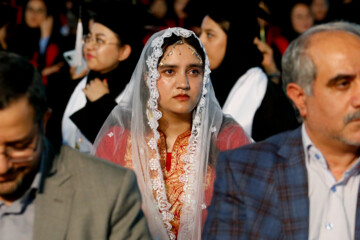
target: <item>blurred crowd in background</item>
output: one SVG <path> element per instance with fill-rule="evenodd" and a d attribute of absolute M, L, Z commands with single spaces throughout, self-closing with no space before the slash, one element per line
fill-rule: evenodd
<path fill-rule="evenodd" d="M 199 36 L 202 32 L 201 27 L 205 16 L 211 12 L 222 11 L 232 16 L 230 21 L 237 22 L 236 34 L 228 32 L 228 39 L 235 35 L 238 40 L 232 43 L 239 45 L 244 49 L 250 49 L 242 39 L 248 36 L 255 39 L 253 44 L 262 54 L 262 67 L 268 78 L 272 83 L 281 86 L 281 58 L 290 42 L 300 34 L 314 25 L 335 20 L 345 20 L 356 23 L 360 23 L 360 16 L 357 12 L 360 8 L 360 1 L 350 0 L 312 0 L 307 1 L 289 0 L 254 0 L 257 5 L 256 11 L 249 11 L 242 1 L 171 0 L 43 0 L 1 0 L 0 9 L 0 50 L 18 53 L 28 59 L 40 72 L 47 89 L 49 105 L 53 110 L 53 122 L 49 122 L 47 134 L 49 138 L 61 142 L 60 124 L 67 103 L 77 84 L 88 73 L 86 68 L 80 72 L 75 70 L 69 61 L 65 60 L 64 53 L 74 50 L 78 22 L 81 18 L 84 37 L 88 32 L 94 15 L 99 12 L 107 13 L 115 19 L 113 24 L 126 25 L 135 22 L 142 27 L 133 31 L 129 30 L 129 34 L 138 36 L 144 45 L 152 34 L 165 28 L 177 26 L 192 30 Z M 217 86 L 221 81 L 216 79 L 226 76 L 223 69 L 221 77 L 214 71 L 212 78 L 217 98 L 222 106 L 238 76 L 234 77 L 234 82 L 229 82 L 228 87 L 224 84 Z M 134 6 L 135 12 L 127 12 L 120 9 L 109 11 L 108 7 L 111 2 L 127 2 Z M 226 64 L 230 66 L 235 57 L 240 57 L 244 59 L 243 63 L 248 63 L 249 56 L 254 54 L 249 51 L 232 57 Z M 256 18 L 256 26 L 249 24 Z M 117 20 L 116 15 L 122 16 L 121 20 Z M 237 66 L 245 66 L 240 61 Z M 208 52 L 210 58 L 212 53 Z"/>

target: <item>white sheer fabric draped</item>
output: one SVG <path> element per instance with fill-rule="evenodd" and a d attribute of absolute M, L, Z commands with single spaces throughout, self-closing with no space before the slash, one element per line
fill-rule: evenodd
<path fill-rule="evenodd" d="M 158 121 L 162 115 L 158 108 L 158 101 L 159 95 L 156 84 L 160 74 L 157 69 L 159 60 L 163 54 L 162 47 L 164 39 L 174 35 L 185 38 L 193 36 L 198 40 L 204 52 L 204 48 L 200 41 L 193 32 L 180 28 L 169 28 L 153 35 L 146 44 L 133 74 L 130 82 L 124 91 L 123 97 L 119 103 L 106 120 L 95 141 L 92 153 L 96 155 L 105 151 L 107 158 L 115 158 L 121 147 L 131 138 L 131 156 L 134 169 L 143 199 L 143 209 L 148 221 L 151 233 L 155 239 L 175 239 L 170 223 L 173 217 L 167 197 L 165 185 L 160 164 L 157 142 L 159 138 Z M 181 199 L 183 204 L 178 235 L 177 239 L 201 239 L 202 217 L 207 170 L 209 164 L 215 164 L 215 160 L 219 150 L 214 145 L 225 118 L 216 98 L 209 77 L 209 61 L 205 53 L 205 69 L 203 79 L 202 95 L 193 113 L 191 135 L 187 149 L 187 153 L 183 155 L 181 159 L 186 165 L 184 169 L 185 173 L 180 176 L 180 180 L 184 185 Z M 225 148 L 232 145 L 231 138 L 224 138 L 222 143 Z M 111 146 L 102 143 L 107 139 L 111 139 Z M 244 142 L 249 142 L 248 137 L 244 134 Z"/>

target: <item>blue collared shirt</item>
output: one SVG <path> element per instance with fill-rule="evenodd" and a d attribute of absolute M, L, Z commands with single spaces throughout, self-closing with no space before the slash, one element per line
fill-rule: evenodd
<path fill-rule="evenodd" d="M 41 161 L 40 169 L 35 176 L 30 188 L 29 188 L 21 198 L 14 201 L 11 205 L 7 205 L 2 201 L 0 199 L 0 240 L 32 240 L 33 236 L 33 231 L 35 212 L 35 204 L 34 202 L 36 195 L 37 190 L 39 189 L 43 166 L 43 161 Z"/>
<path fill-rule="evenodd" d="M 360 179 L 360 158 L 346 171 L 341 179 L 337 181 L 328 167 L 326 160 L 321 152 L 312 142 L 307 133 L 304 125 L 302 125 L 302 137 L 306 161 L 306 165 L 308 176 L 309 195 L 310 207 L 309 232 L 309 239 L 323 240 L 354 239 L 355 230 L 357 198 Z"/>

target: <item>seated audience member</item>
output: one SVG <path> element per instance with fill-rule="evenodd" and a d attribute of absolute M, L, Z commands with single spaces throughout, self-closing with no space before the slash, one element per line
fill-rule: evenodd
<path fill-rule="evenodd" d="M 209 58 L 211 71 L 211 78 L 213 82 L 215 94 L 223 108 L 224 113 L 232 115 L 234 118 L 255 141 L 259 141 L 275 134 L 286 130 L 293 129 L 299 126 L 294 110 L 282 89 L 277 85 L 268 79 L 262 68 L 262 62 L 263 58 L 262 54 L 254 43 L 254 39 L 259 33 L 259 28 L 257 20 L 257 12 L 258 6 L 256 1 L 242 1 L 242 11 L 248 13 L 243 16 L 239 13 L 234 1 L 225 1 L 223 5 L 219 6 L 218 2 L 215 0 L 206 4 L 210 5 L 206 9 L 206 15 L 203 19 L 200 38 L 204 45 Z"/>
<path fill-rule="evenodd" d="M 285 14 L 283 21 L 282 28 L 282 32 L 283 36 L 287 39 L 289 43 L 301 34 L 314 25 L 314 18 L 309 4 L 307 0 L 296 0 L 292 1 L 289 1 L 288 10 L 288 14 Z"/>
<path fill-rule="evenodd" d="M 312 0 L 310 4 L 311 13 L 312 13 L 314 20 L 314 24 L 316 25 L 330 21 L 329 1 L 330 0 Z"/>
<path fill-rule="evenodd" d="M 91 26 L 89 34 L 84 38 L 84 54 L 88 69 L 90 70 L 86 77 L 81 80 L 74 90 L 67 104 L 62 120 L 62 133 L 63 143 L 84 152 L 90 152 L 94 140 L 102 125 L 111 111 L 121 99 L 122 93 L 130 79 L 143 46 L 142 39 L 142 26 L 136 21 L 135 8 L 130 4 L 120 3 L 108 4 L 103 8 L 94 16 L 94 22 Z"/>
<path fill-rule="evenodd" d="M 134 169 L 142 195 L 144 213 L 148 220 L 151 233 L 154 238 L 163 240 L 172 239 L 200 239 L 203 225 L 207 214 L 206 207 L 210 204 L 215 176 L 216 157 L 219 151 L 232 149 L 249 143 L 250 139 L 239 125 L 230 117 L 224 115 L 215 97 L 209 75 L 209 63 L 204 49 L 199 39 L 194 32 L 181 28 L 170 28 L 154 34 L 148 41 L 144 48 L 130 82 L 124 92 L 124 96 L 104 124 L 94 144 L 94 153 L 98 156 L 124 166 Z"/>
<path fill-rule="evenodd" d="M 64 50 L 62 42 L 63 39 L 60 33 L 60 25 L 59 12 L 57 8 L 57 2 L 49 0 L 24 0 L 22 6 L 23 15 L 20 24 L 14 29 L 14 33 L 8 43 L 8 51 L 17 53 L 29 60 L 41 73 L 45 85 L 53 78 L 57 79 L 57 75 L 61 70 L 64 64 L 64 60 L 62 54 Z"/>
<path fill-rule="evenodd" d="M 264 141 L 219 154 L 214 191 L 214 195 L 204 230 L 204 239 L 356 239 L 360 239 L 360 210 L 359 206 L 360 194 L 359 189 L 360 171 L 360 25 L 347 22 L 335 22 L 312 27 L 291 43 L 286 51 L 282 62 L 283 78 L 287 93 L 298 109 L 303 119 L 303 125 L 295 130 L 279 134 Z"/>
<path fill-rule="evenodd" d="M 54 149 L 44 136 L 44 128 L 50 113 L 47 109 L 45 89 L 41 82 L 41 76 L 26 59 L 9 52 L 0 52 L 0 185 L 0 225 L 1 239 L 34 239 L 38 240 L 61 239 L 84 240 L 97 239 L 150 239 L 146 221 L 141 209 L 141 200 L 134 173 L 129 170 L 95 157 L 83 154 L 64 145 L 59 149 Z"/>

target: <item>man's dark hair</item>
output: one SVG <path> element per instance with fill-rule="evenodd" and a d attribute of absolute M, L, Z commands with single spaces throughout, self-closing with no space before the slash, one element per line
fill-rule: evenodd
<path fill-rule="evenodd" d="M 35 121 L 40 121 L 42 118 L 47 108 L 45 88 L 39 73 L 32 64 L 22 57 L 16 54 L 2 51 L 0 51 L 0 109 L 6 108 L 13 102 L 23 97 L 26 97 L 34 108 L 35 114 Z"/>

